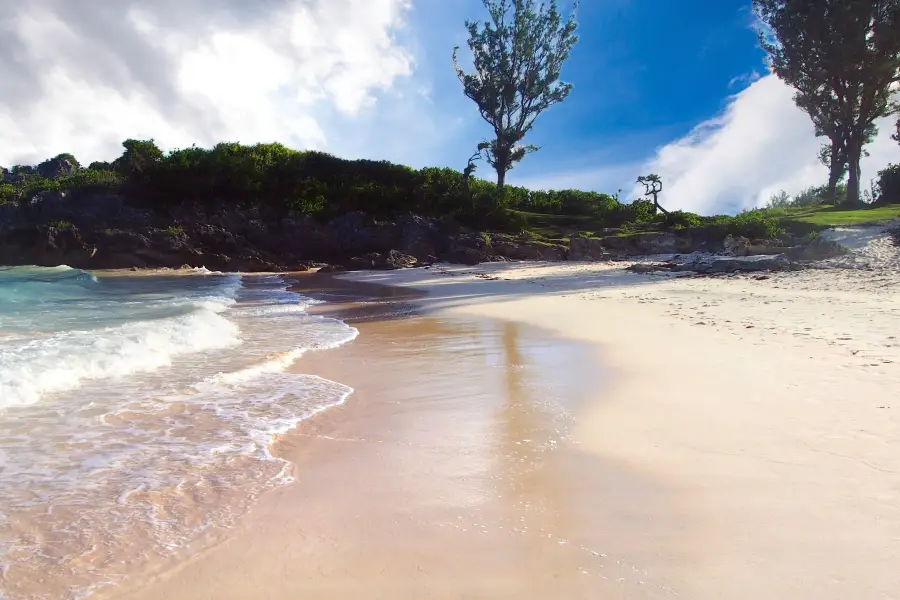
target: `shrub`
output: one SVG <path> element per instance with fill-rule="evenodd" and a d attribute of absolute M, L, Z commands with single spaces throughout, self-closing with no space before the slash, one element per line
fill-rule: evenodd
<path fill-rule="evenodd" d="M 17 187 L 9 183 L 0 183 L 0 204 L 4 204 L 17 201 L 19 199 L 19 195 Z"/>
<path fill-rule="evenodd" d="M 650 223 L 657 220 L 656 215 L 657 212 L 656 207 L 653 201 L 648 199 L 637 199 L 632 202 L 631 206 L 634 212 L 634 222 L 639 223 Z"/>
<path fill-rule="evenodd" d="M 679 210 L 670 212 L 669 216 L 666 222 L 670 226 L 677 228 L 696 227 L 702 225 L 702 220 L 700 216 L 696 214 Z"/>
<path fill-rule="evenodd" d="M 767 211 L 759 209 L 755 209 L 742 212 L 730 218 L 726 224 L 726 232 L 732 235 L 746 237 L 751 239 L 758 238 L 777 238 L 784 234 L 784 230 L 780 228 L 778 218 Z"/>
<path fill-rule="evenodd" d="M 900 203 L 900 164 L 890 164 L 878 173 L 878 178 L 877 187 L 879 195 L 876 201 L 880 204 L 887 204 Z"/>
<path fill-rule="evenodd" d="M 185 231 L 181 225 L 171 225 L 161 230 L 164 233 L 170 236 L 175 237 L 179 236 L 184 235 Z"/>

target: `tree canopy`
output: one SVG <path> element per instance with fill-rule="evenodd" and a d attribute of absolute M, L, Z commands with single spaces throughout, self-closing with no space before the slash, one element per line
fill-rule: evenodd
<path fill-rule="evenodd" d="M 458 46 L 453 50 L 453 63 L 466 95 L 475 102 L 482 117 L 493 128 L 494 137 L 484 148 L 488 162 L 496 169 L 498 190 L 502 192 L 507 172 L 528 153 L 537 150 L 536 146 L 522 144 L 524 137 L 532 128 L 537 117 L 548 108 L 565 100 L 573 85 L 559 81 L 561 69 L 577 39 L 574 5 L 567 19 L 559 12 L 556 0 L 536 5 L 535 0 L 482 0 L 491 18 L 486 22 L 466 21 L 469 34 L 468 46 L 473 55 L 474 72 L 466 73 L 458 63 Z"/>
<path fill-rule="evenodd" d="M 893 100 L 894 86 L 900 79 L 900 0 L 754 0 L 753 5 L 761 23 L 760 40 L 768 54 L 773 72 L 796 90 L 795 101 L 812 119 L 817 135 L 827 136 L 831 141 L 829 163 L 832 173 L 831 190 L 837 182 L 835 172 L 848 168 L 847 201 L 856 203 L 859 198 L 859 164 L 863 149 L 877 131 L 874 121 L 897 111 L 897 105 Z"/>

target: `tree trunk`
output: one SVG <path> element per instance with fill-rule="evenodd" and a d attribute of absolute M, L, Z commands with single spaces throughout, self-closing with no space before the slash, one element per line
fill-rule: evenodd
<path fill-rule="evenodd" d="M 497 170 L 497 187 L 498 195 L 502 198 L 505 183 L 506 169 L 502 166 L 498 165 Z"/>
<path fill-rule="evenodd" d="M 832 144 L 829 163 L 829 177 L 826 202 L 833 205 L 837 204 L 836 194 L 837 186 L 843 174 L 844 166 L 841 154 L 841 144 L 840 140 L 832 140 Z"/>
<path fill-rule="evenodd" d="M 848 140 L 847 149 L 847 155 L 849 172 L 845 203 L 853 205 L 858 204 L 860 197 L 860 183 L 859 179 L 860 173 L 861 142 L 858 138 L 854 137 Z"/>
<path fill-rule="evenodd" d="M 653 199 L 655 207 L 661 212 L 662 212 L 666 219 L 668 219 L 670 215 L 670 214 L 667 210 L 662 207 L 658 201 L 656 193 L 653 193 Z"/>

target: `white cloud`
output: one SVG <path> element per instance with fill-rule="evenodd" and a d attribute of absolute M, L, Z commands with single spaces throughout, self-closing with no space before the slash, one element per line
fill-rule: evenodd
<path fill-rule="evenodd" d="M 728 84 L 728 89 L 731 89 L 739 85 L 748 85 L 760 79 L 762 74 L 755 70 L 754 71 L 733 77 Z"/>
<path fill-rule="evenodd" d="M 794 105 L 790 88 L 773 75 L 766 75 L 732 97 L 722 114 L 699 125 L 685 137 L 663 146 L 641 171 L 659 173 L 667 186 L 660 200 L 669 208 L 689 210 L 703 214 L 735 211 L 762 205 L 779 190 L 795 193 L 809 186 L 823 183 L 827 178 L 827 170 L 818 162 L 817 153 L 825 138 L 816 138 L 809 117 Z M 900 161 L 900 148 L 890 137 L 892 122 L 886 119 L 881 122 L 878 138 L 866 148 L 870 154 L 861 164 L 863 189 L 887 163 Z"/>
<path fill-rule="evenodd" d="M 82 162 L 117 157 L 124 137 L 153 138 L 165 148 L 233 141 L 248 143 L 277 140 L 292 146 L 333 150 L 341 145 L 340 134 L 379 109 L 378 99 L 404 85 L 413 86 L 414 57 L 396 38 L 411 0 L 123 0 L 117 3 L 31 0 L 11 10 L 0 9 L 0 155 L 0 164 L 32 163 L 62 152 L 73 152 Z"/>

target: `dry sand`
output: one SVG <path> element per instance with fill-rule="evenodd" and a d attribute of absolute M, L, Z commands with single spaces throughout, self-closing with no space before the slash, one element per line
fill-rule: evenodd
<path fill-rule="evenodd" d="M 426 290 L 429 316 L 358 323 L 362 336 L 353 344 L 318 356 L 298 367 L 357 387 L 355 398 L 285 439 L 280 451 L 296 462 L 297 483 L 269 495 L 228 540 L 126 598 L 508 598 L 875 599 L 900 598 L 900 286 L 895 250 L 878 234 L 857 245 L 871 270 L 827 270 L 754 277 L 692 279 L 626 274 L 622 264 L 507 264 L 352 275 L 353 279 Z"/>

